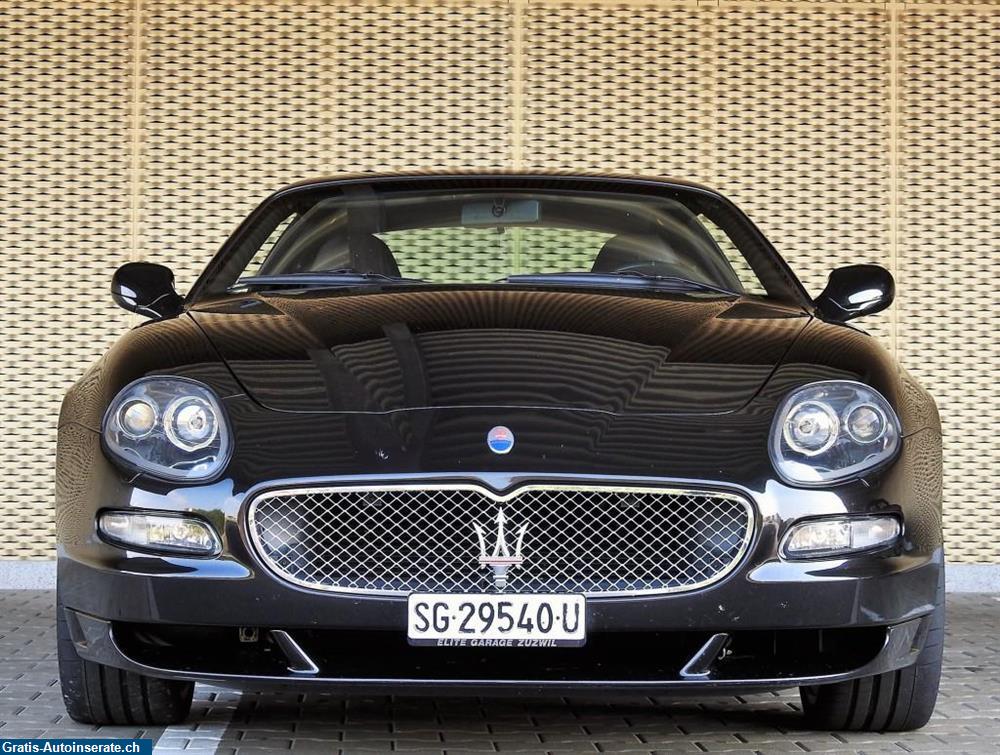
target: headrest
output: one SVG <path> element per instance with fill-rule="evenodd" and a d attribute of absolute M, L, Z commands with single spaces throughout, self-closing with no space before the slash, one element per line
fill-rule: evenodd
<path fill-rule="evenodd" d="M 345 235 L 340 235 L 330 240 L 320 249 L 311 268 L 318 270 L 349 269 L 362 273 L 372 273 L 396 277 L 400 275 L 399 267 L 391 251 L 385 241 L 372 234 L 358 234 L 351 239 L 349 245 Z"/>
<path fill-rule="evenodd" d="M 603 245 L 592 266 L 592 273 L 613 273 L 629 266 L 644 268 L 638 272 L 652 272 L 645 269 L 665 265 L 679 266 L 683 262 L 661 237 L 652 235 L 630 235 L 621 234 L 612 237 Z"/>

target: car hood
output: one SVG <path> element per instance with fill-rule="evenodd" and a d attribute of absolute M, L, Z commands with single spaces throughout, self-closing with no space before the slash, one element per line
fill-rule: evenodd
<path fill-rule="evenodd" d="M 582 291 L 443 288 L 430 290 L 383 292 L 367 290 L 318 291 L 230 297 L 195 306 L 189 312 L 211 340 L 249 395 L 266 408 L 298 412 L 379 412 L 438 407 L 536 407 L 593 410 L 621 414 L 692 414 L 733 412 L 748 403 L 761 388 L 809 317 L 799 309 L 750 299 L 699 298 L 669 294 L 595 293 Z"/>

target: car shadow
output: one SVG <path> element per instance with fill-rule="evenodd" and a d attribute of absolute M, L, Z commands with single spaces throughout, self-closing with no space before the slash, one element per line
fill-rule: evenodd
<path fill-rule="evenodd" d="M 294 723 L 295 729 L 321 739 L 341 737 L 345 733 L 384 730 L 414 733 L 439 732 L 446 738 L 497 728 L 511 735 L 546 735 L 583 729 L 592 734 L 647 733 L 653 736 L 692 736 L 707 732 L 777 732 L 783 734 L 805 730 L 796 692 L 703 698 L 605 697 L 489 697 L 371 696 L 347 697 L 335 694 L 270 691 L 244 691 L 234 708 L 217 707 L 198 693 L 191 717 L 200 724 L 230 722 L 230 729 L 281 729 Z"/>

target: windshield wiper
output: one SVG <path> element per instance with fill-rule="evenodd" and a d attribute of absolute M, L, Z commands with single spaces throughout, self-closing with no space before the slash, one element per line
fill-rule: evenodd
<path fill-rule="evenodd" d="M 587 272 L 566 272 L 515 274 L 503 279 L 499 282 L 514 283 L 557 283 L 567 285 L 601 285 L 614 286 L 619 285 L 634 286 L 638 285 L 661 288 L 671 288 L 684 291 L 692 290 L 709 291 L 728 296 L 740 296 L 737 292 L 711 284 L 678 276 L 655 275 L 633 271 L 603 273 Z"/>
<path fill-rule="evenodd" d="M 421 284 L 427 282 L 421 279 L 387 275 L 381 273 L 365 272 L 343 269 L 336 270 L 315 271 L 254 276 L 239 279 L 231 288 L 254 287 L 292 287 L 315 286 L 347 286 L 380 284 L 384 283 L 395 284 Z"/>

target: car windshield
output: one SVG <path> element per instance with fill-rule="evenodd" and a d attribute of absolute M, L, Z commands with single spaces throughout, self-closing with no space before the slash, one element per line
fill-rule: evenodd
<path fill-rule="evenodd" d="M 699 296 L 718 296 L 765 292 L 761 284 L 730 235 L 698 206 L 690 206 L 679 192 L 676 197 L 563 189 L 434 191 L 409 189 L 376 192 L 364 184 L 353 191 L 308 194 L 274 206 L 242 240 L 224 285 L 228 290 L 324 286 L 364 286 L 456 284 L 646 287 L 663 288 Z"/>

